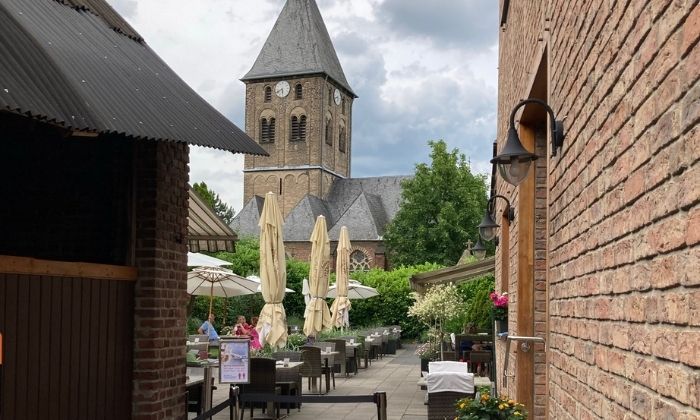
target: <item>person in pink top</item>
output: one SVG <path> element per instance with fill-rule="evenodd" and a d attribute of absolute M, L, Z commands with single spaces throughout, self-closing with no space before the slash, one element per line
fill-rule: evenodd
<path fill-rule="evenodd" d="M 259 335 L 256 329 L 256 326 L 258 321 L 258 317 L 251 317 L 251 323 L 249 326 L 248 334 L 249 334 L 251 341 L 251 349 L 258 350 L 262 348 L 259 339 Z"/>

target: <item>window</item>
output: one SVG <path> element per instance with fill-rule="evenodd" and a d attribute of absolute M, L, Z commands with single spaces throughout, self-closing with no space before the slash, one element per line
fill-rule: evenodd
<path fill-rule="evenodd" d="M 261 118 L 260 139 L 260 143 L 274 143 L 275 139 L 275 117 L 269 119 L 265 118 Z"/>
<path fill-rule="evenodd" d="M 307 119 L 305 115 L 301 115 L 300 117 L 292 116 L 291 120 L 290 141 L 306 141 L 306 121 Z"/>
<path fill-rule="evenodd" d="M 339 138 L 338 147 L 339 151 L 345 153 L 346 151 L 346 140 L 345 127 L 341 127 L 339 131 Z"/>
<path fill-rule="evenodd" d="M 351 253 L 350 258 L 350 271 L 368 271 L 370 268 L 370 262 L 369 258 L 362 250 L 356 250 Z"/>
<path fill-rule="evenodd" d="M 301 84 L 299 83 L 295 85 L 295 99 L 298 100 L 303 99 L 303 89 Z"/>
<path fill-rule="evenodd" d="M 342 99 L 342 102 L 341 111 L 343 115 L 346 113 L 346 101 L 344 96 Z"/>
<path fill-rule="evenodd" d="M 332 136 L 333 135 L 332 130 L 332 126 L 331 121 L 329 118 L 326 122 L 325 133 L 325 141 L 327 145 L 333 145 Z"/>
<path fill-rule="evenodd" d="M 333 98 L 332 90 L 330 88 L 328 91 L 328 106 L 332 106 Z"/>
<path fill-rule="evenodd" d="M 267 102 L 271 102 L 272 96 L 272 89 L 270 86 L 266 86 L 264 92 L 264 101 Z"/>

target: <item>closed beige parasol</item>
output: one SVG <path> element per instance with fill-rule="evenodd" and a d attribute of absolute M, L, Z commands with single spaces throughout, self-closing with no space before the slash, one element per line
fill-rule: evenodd
<path fill-rule="evenodd" d="M 331 327 L 331 317 L 329 309 L 325 299 L 329 286 L 328 282 L 330 259 L 330 243 L 327 231 L 326 221 L 324 216 L 318 216 L 310 240 L 312 244 L 311 253 L 309 287 L 311 298 L 306 307 L 305 315 L 304 332 L 305 335 L 314 337 L 321 331 Z"/>
<path fill-rule="evenodd" d="M 282 216 L 278 206 L 277 199 L 274 193 L 268 192 L 266 196 L 259 224 L 260 228 L 260 269 L 261 289 L 265 304 L 261 311 L 256 329 L 258 332 L 261 345 L 269 344 L 272 348 L 281 348 L 285 346 L 287 341 L 287 327 L 286 314 L 282 302 L 284 298 L 286 285 L 286 262 L 282 232 L 283 222 Z"/>
<path fill-rule="evenodd" d="M 349 266 L 351 245 L 349 239 L 348 231 L 346 226 L 342 226 L 340 233 L 337 251 L 336 270 L 336 282 L 335 284 L 337 295 L 331 306 L 332 318 L 332 326 L 341 328 L 349 326 L 349 311 L 351 307 L 351 303 L 348 297 Z"/>

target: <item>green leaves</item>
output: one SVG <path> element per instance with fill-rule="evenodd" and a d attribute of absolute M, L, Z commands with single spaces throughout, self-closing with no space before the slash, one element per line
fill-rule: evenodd
<path fill-rule="evenodd" d="M 218 194 L 208 188 L 205 182 L 202 182 L 193 184 L 192 188 L 203 201 L 208 204 L 211 209 L 228 225 L 230 225 L 234 217 L 234 212 L 233 208 L 221 200 Z"/>
<path fill-rule="evenodd" d="M 428 142 L 431 148 L 431 165 L 417 164 L 414 177 L 403 182 L 402 201 L 399 211 L 392 222 L 388 226 L 384 238 L 393 264 L 413 265 L 430 262 L 451 266 L 457 262 L 469 239 L 475 242 L 478 234 L 477 228 L 486 206 L 487 198 L 486 179 L 484 175 L 473 175 L 463 154 L 459 154 L 457 149 L 448 152 L 445 142 L 441 140 Z"/>

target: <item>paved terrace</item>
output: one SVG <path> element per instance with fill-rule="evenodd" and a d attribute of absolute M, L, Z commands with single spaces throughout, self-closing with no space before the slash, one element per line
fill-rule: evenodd
<path fill-rule="evenodd" d="M 388 420 L 427 420 L 427 406 L 423 404 L 425 393 L 415 384 L 420 376 L 420 362 L 418 357 L 414 355 L 415 344 L 404 344 L 402 349 L 398 349 L 395 355 L 385 355 L 383 359 L 373 361 L 369 369 L 360 369 L 356 376 L 351 374 L 349 378 L 336 374 L 336 388 L 330 390 L 330 396 L 371 394 L 382 391 L 387 392 L 388 406 Z M 300 412 L 295 409 L 291 410 L 288 418 L 296 420 L 351 419 L 371 420 L 377 418 L 375 405 L 370 403 L 362 404 L 353 403 L 343 404 L 304 404 Z M 214 394 L 214 406 L 224 401 L 228 396 L 228 385 L 219 385 Z M 225 410 L 214 417 L 214 420 L 229 420 L 229 411 Z M 250 412 L 249 408 L 242 419 L 250 419 Z M 303 379 L 304 392 L 307 392 L 307 379 Z M 256 408 L 255 415 L 261 414 L 261 410 Z M 286 410 L 282 409 L 280 413 L 284 414 Z"/>

